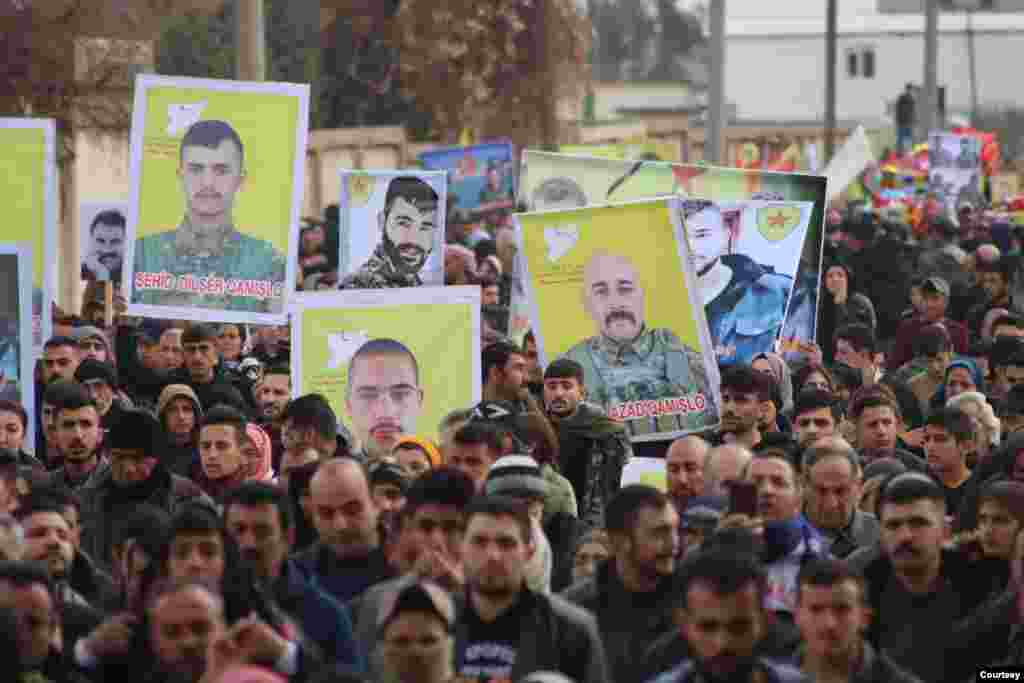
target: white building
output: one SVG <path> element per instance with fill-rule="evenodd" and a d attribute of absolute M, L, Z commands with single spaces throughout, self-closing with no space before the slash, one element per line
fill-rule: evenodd
<path fill-rule="evenodd" d="M 826 70 L 825 46 L 826 0 L 726 0 L 726 101 L 735 106 L 737 122 L 818 122 L 824 119 Z M 837 118 L 842 121 L 888 126 L 890 105 L 908 83 L 922 84 L 924 68 L 923 15 L 879 14 L 876 0 L 838 0 Z M 975 14 L 972 20 L 976 66 L 978 102 L 981 108 L 1014 106 L 1024 109 L 1024 14 Z M 968 22 L 965 14 L 942 13 L 939 20 L 938 85 L 946 87 L 946 118 L 971 111 Z"/>

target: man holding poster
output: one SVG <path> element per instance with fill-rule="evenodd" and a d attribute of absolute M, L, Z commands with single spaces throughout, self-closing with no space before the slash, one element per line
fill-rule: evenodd
<path fill-rule="evenodd" d="M 245 147 L 239 135 L 229 123 L 219 120 L 199 120 L 188 128 L 180 143 L 178 175 L 185 202 L 185 214 L 177 228 L 143 237 L 134 246 L 134 303 L 164 306 L 193 305 L 196 297 L 221 302 L 228 310 L 278 313 L 282 311 L 281 289 L 285 280 L 285 257 L 271 242 L 240 232 L 235 226 L 233 214 L 237 194 L 245 184 Z"/>
<path fill-rule="evenodd" d="M 697 410 L 680 411 L 675 428 L 689 430 L 701 429 L 715 413 L 713 395 L 700 353 L 683 344 L 676 334 L 668 329 L 651 328 L 646 325 L 644 307 L 645 295 L 636 267 L 628 257 L 597 251 L 584 267 L 583 303 L 596 328 L 596 335 L 578 343 L 565 353 L 565 357 L 575 361 L 583 367 L 586 385 L 594 400 L 609 407 L 609 416 L 615 419 L 631 418 L 628 407 L 634 403 L 691 396 L 703 396 L 702 404 Z"/>

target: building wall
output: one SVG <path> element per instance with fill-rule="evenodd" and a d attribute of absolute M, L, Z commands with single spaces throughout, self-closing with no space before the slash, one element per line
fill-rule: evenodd
<path fill-rule="evenodd" d="M 821 120 L 824 116 L 825 36 L 729 36 L 727 44 L 726 67 L 726 97 L 736 105 L 738 118 L 777 121 Z M 921 84 L 923 79 L 923 38 L 921 34 L 875 34 L 840 36 L 838 41 L 837 118 L 873 124 L 887 116 L 887 105 L 897 97 L 907 82 Z M 975 33 L 976 68 L 979 105 L 1024 105 L 1024 89 L 1005 86 L 1016 82 L 1017 61 L 1013 56 L 1024 54 L 1024 31 Z M 970 111 L 970 75 L 966 36 L 960 32 L 940 35 L 938 80 L 947 90 L 947 114 Z M 851 78 L 846 71 L 846 56 L 849 50 L 860 50 L 872 48 L 876 57 L 874 78 Z"/>

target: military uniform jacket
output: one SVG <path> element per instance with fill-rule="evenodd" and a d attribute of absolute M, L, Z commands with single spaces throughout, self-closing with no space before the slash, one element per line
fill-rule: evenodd
<path fill-rule="evenodd" d="M 209 251 L 199 249 L 180 233 L 183 228 L 141 238 L 135 243 L 132 303 L 168 306 L 194 306 L 246 312 L 282 312 L 286 267 L 284 256 L 269 242 L 249 236 L 232 229 L 227 233 L 219 250 Z M 179 280 L 176 290 L 148 288 L 140 278 L 146 275 L 170 274 Z M 188 289 L 182 289 L 181 275 L 195 278 Z M 219 278 L 224 281 L 221 286 L 214 281 Z"/>
<path fill-rule="evenodd" d="M 633 342 L 621 344 L 603 336 L 592 337 L 576 344 L 564 356 L 581 364 L 584 370 L 584 380 L 592 401 L 602 406 L 613 419 L 624 421 L 630 437 L 650 434 L 702 430 L 718 422 L 715 401 L 701 354 L 682 343 L 675 333 L 666 329 L 645 329 Z"/>
<path fill-rule="evenodd" d="M 722 258 L 722 262 L 733 271 L 732 279 L 725 289 L 705 307 L 710 332 L 719 362 L 723 364 L 748 363 L 756 353 L 770 352 L 783 324 L 786 306 L 793 282 L 791 277 L 779 274 L 743 255 L 733 254 Z"/>
<path fill-rule="evenodd" d="M 339 289 L 373 289 L 415 287 L 424 284 L 417 273 L 403 273 L 390 259 L 384 250 L 383 244 L 379 244 L 365 264 L 342 280 Z"/>

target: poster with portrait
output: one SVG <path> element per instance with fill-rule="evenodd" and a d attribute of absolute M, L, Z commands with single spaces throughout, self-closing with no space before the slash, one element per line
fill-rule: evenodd
<path fill-rule="evenodd" d="M 33 348 L 32 296 L 33 284 L 33 249 L 30 242 L 10 243 L 0 243 L 0 400 L 12 401 L 23 406 L 28 414 L 28 428 L 24 443 L 31 449 L 35 442 L 34 431 L 35 423 L 35 385 L 33 372 L 35 356 Z"/>
<path fill-rule="evenodd" d="M 982 176 L 981 147 L 981 139 L 971 136 L 933 130 L 929 135 L 928 153 L 929 161 L 929 191 L 935 194 L 952 210 L 964 203 L 969 203 L 976 208 L 984 204 L 981 181 Z"/>
<path fill-rule="evenodd" d="M 50 313 L 58 288 L 57 261 L 56 127 L 53 119 L 0 118 L 0 198 L 3 202 L 5 217 L 0 237 L 4 242 L 28 242 L 31 246 L 32 259 L 31 323 L 33 347 L 39 351 L 44 341 L 51 336 L 52 320 Z"/>
<path fill-rule="evenodd" d="M 718 423 L 718 373 L 689 247 L 678 224 L 681 208 L 673 197 L 619 204 L 519 214 L 515 216 L 532 323 L 542 366 L 562 356 L 582 364 L 588 399 L 602 406 L 612 418 L 624 422 L 632 441 L 662 440 L 714 428 Z"/>
<path fill-rule="evenodd" d="M 679 198 L 681 239 L 689 240 L 698 284 L 705 308 L 705 315 L 718 362 L 724 366 L 739 362 L 748 363 L 758 354 L 772 350 L 782 328 L 813 208 L 812 202 L 775 202 L 751 200 L 714 200 Z"/>
<path fill-rule="evenodd" d="M 448 191 L 453 201 L 452 210 L 448 212 L 449 241 L 460 241 L 463 235 L 473 242 L 493 235 L 495 228 L 509 224 L 516 194 L 516 163 L 512 144 L 508 142 L 497 142 L 464 147 L 445 148 L 421 153 L 419 157 L 424 169 L 448 171 Z"/>
<path fill-rule="evenodd" d="M 814 339 L 817 326 L 817 303 L 821 272 L 827 180 L 824 176 L 647 161 L 624 161 L 532 151 L 526 151 L 523 156 L 520 178 L 519 202 L 532 210 L 567 208 L 635 200 L 674 194 L 713 200 L 760 199 L 764 200 L 813 202 L 813 207 L 794 285 L 787 307 L 779 347 L 788 358 L 798 359 Z M 526 322 L 522 287 L 513 283 L 513 332 L 521 331 Z"/>
<path fill-rule="evenodd" d="M 388 451 L 398 438 L 406 433 L 436 439 L 438 424 L 452 410 L 469 407 L 481 400 L 480 287 L 461 286 L 457 287 L 424 287 L 306 293 L 290 305 L 292 316 L 292 383 L 294 396 L 315 393 L 323 395 L 359 443 L 373 455 Z"/>
<path fill-rule="evenodd" d="M 285 323 L 286 296 L 296 281 L 298 223 L 302 200 L 308 120 L 309 85 L 255 83 L 141 75 L 136 80 L 130 147 L 131 187 L 123 284 L 130 315 L 270 324 Z"/>
<path fill-rule="evenodd" d="M 79 208 L 81 279 L 88 282 L 93 281 L 122 283 L 123 267 L 126 244 L 128 202 L 116 201 L 89 201 L 80 203 Z"/>
<path fill-rule="evenodd" d="M 339 278 L 343 289 L 374 289 L 378 280 L 389 282 L 399 279 L 407 281 L 409 286 L 444 286 L 444 260 L 445 220 L 447 196 L 447 174 L 443 171 L 359 171 L 341 170 L 340 175 L 340 203 Z"/>
<path fill-rule="evenodd" d="M 641 140 L 634 142 L 595 144 L 559 145 L 559 152 L 563 154 L 588 156 L 620 160 L 639 160 L 673 162 L 681 162 L 681 143 L 659 140 Z"/>

